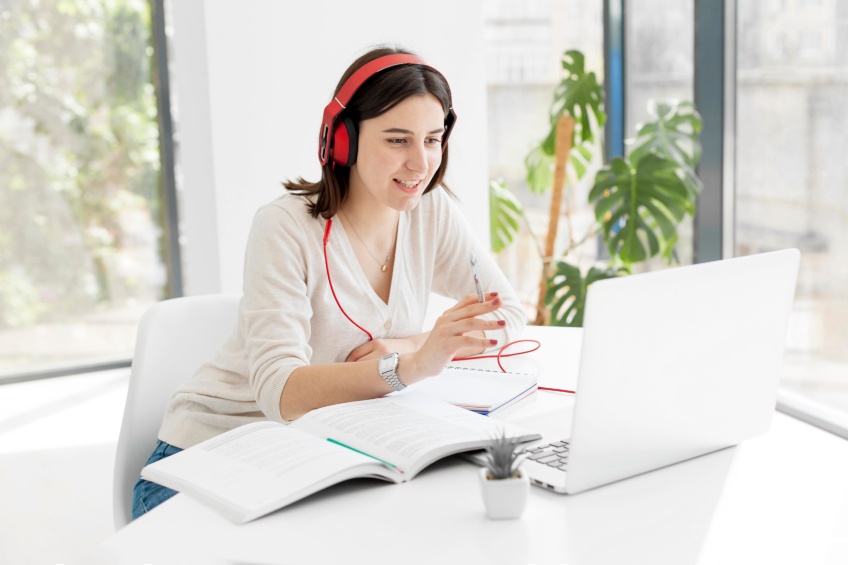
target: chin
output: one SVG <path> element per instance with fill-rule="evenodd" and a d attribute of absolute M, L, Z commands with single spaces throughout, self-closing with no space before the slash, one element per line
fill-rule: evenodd
<path fill-rule="evenodd" d="M 421 194 L 416 194 L 416 195 L 407 197 L 402 199 L 398 203 L 396 209 L 404 212 L 414 210 L 417 206 L 421 198 Z"/>

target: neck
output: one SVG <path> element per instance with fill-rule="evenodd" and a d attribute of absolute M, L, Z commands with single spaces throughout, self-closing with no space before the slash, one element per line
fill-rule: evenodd
<path fill-rule="evenodd" d="M 376 262 L 382 273 L 391 273 L 389 266 L 390 259 L 394 249 L 399 219 L 399 212 L 395 210 L 395 223 L 389 228 L 383 223 L 376 223 L 373 217 L 368 218 L 368 222 L 358 228 L 355 220 L 349 218 L 349 209 L 340 211 L 339 216 L 343 221 L 346 228 L 351 230 L 355 239 L 349 239 L 361 264 L 369 264 L 369 260 L 364 260 L 363 255 L 367 254 Z"/>
<path fill-rule="evenodd" d="M 369 238 L 384 239 L 389 233 L 393 238 L 399 217 L 399 212 L 392 208 L 372 203 L 358 203 L 354 201 L 346 201 L 340 210 L 345 220 L 354 225 L 360 236 Z"/>

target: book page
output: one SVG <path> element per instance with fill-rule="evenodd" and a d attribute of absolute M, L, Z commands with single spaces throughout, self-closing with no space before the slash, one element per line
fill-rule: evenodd
<path fill-rule="evenodd" d="M 392 479 L 393 471 L 385 470 L 372 459 L 284 425 L 272 422 L 261 422 L 240 427 L 145 467 L 142 471 L 143 477 L 182 492 L 186 492 L 218 509 L 236 523 L 248 520 L 290 503 L 329 485 L 354 476 L 374 476 L 379 474 Z"/>
<path fill-rule="evenodd" d="M 502 429 L 505 424 L 425 396 L 404 395 L 331 406 L 308 413 L 293 424 L 314 435 L 334 439 L 379 459 L 392 463 L 410 478 L 425 466 L 445 455 L 481 446 Z"/>
<path fill-rule="evenodd" d="M 229 472 L 221 471 L 216 477 L 224 486 L 228 481 L 239 481 L 243 479 L 240 469 L 246 466 L 269 473 L 274 476 L 282 476 L 302 466 L 324 465 L 323 459 L 339 457 L 338 449 L 323 442 L 316 442 L 314 438 L 299 431 L 282 431 L 278 425 L 268 425 L 249 430 L 238 428 L 239 434 L 218 436 L 198 446 L 198 448 L 240 463 L 239 468 L 231 467 Z"/>

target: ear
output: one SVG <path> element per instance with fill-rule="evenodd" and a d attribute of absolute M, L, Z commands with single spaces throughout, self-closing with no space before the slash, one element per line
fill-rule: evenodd
<path fill-rule="evenodd" d="M 356 125 L 350 117 L 345 117 L 339 121 L 333 134 L 333 150 L 332 159 L 338 165 L 349 167 L 356 162 L 358 146 L 358 134 Z"/>

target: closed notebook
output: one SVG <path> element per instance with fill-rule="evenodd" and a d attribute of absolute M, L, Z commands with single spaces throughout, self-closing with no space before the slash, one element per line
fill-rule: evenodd
<path fill-rule="evenodd" d="M 484 415 L 490 414 L 507 407 L 537 390 L 537 378 L 536 374 L 508 372 L 461 366 L 447 366 L 443 372 L 437 376 L 426 379 L 409 386 L 406 390 L 422 393 Z"/>

